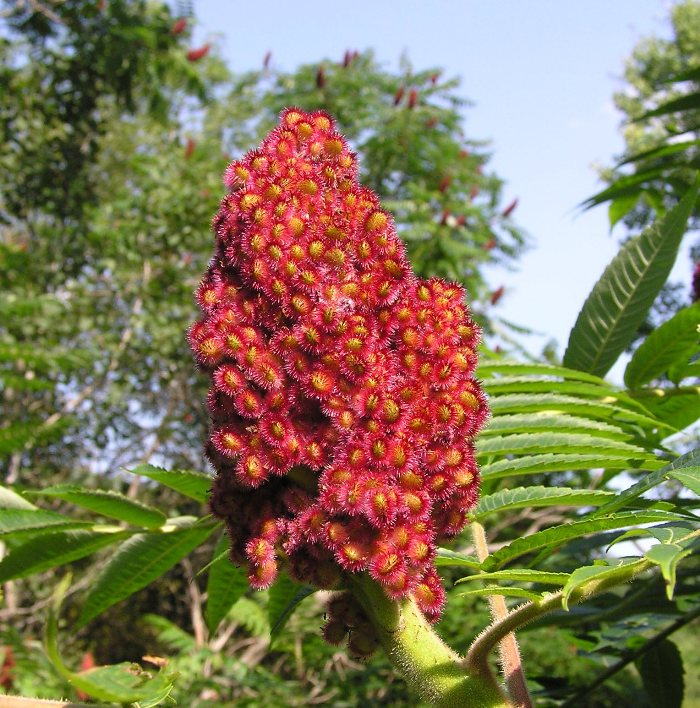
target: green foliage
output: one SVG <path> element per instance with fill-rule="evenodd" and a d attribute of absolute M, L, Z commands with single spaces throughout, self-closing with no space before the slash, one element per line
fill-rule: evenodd
<path fill-rule="evenodd" d="M 586 301 L 571 332 L 564 360 L 567 366 L 604 376 L 619 356 L 630 343 L 656 297 L 669 276 L 697 196 L 698 181 L 664 218 L 637 237 L 628 240 L 607 268 Z"/>
<path fill-rule="evenodd" d="M 457 82 L 403 62 L 398 73 L 383 68 L 368 51 L 340 64 L 307 65 L 286 73 L 271 67 L 237 76 L 225 68 L 214 52 L 197 64 L 186 60 L 188 33 L 172 34 L 173 14 L 161 5 L 122 0 L 105 4 L 81 2 L 52 5 L 60 22 L 28 5 L 10 5 L 8 34 L 0 43 L 4 151 L 0 161 L 0 395 L 7 418 L 0 428 L 0 455 L 9 483 L 0 489 L 0 581 L 39 607 L 64 566 L 80 577 L 65 607 L 64 660 L 58 648 L 58 612 L 69 581 L 60 584 L 49 606 L 45 648 L 55 671 L 28 638 L 38 633 L 40 613 L 17 614 L 17 628 L 0 630 L 0 642 L 17 656 L 15 686 L 25 693 L 66 695 L 77 687 L 97 700 L 157 705 L 169 695 L 181 705 L 288 706 L 317 702 L 339 706 L 417 704 L 382 657 L 360 667 L 319 638 L 320 596 L 283 575 L 269 591 L 248 596 L 246 572 L 228 562 L 228 539 L 204 509 L 212 482 L 200 451 L 205 422 L 202 384 L 195 373 L 182 335 L 194 311 L 191 295 L 211 248 L 206 226 L 221 194 L 219 176 L 228 160 L 254 145 L 286 105 L 331 111 L 359 154 L 363 179 L 392 211 L 417 273 L 462 280 L 488 333 L 491 320 L 482 268 L 489 263 L 509 263 L 521 252 L 526 239 L 501 207 L 502 183 L 488 168 L 484 146 L 464 138 Z M 543 705 L 585 705 L 604 682 L 602 704 L 681 705 L 684 663 L 668 637 L 697 618 L 700 598 L 699 455 L 685 429 L 700 420 L 696 306 L 684 308 L 650 334 L 627 364 L 624 388 L 602 379 L 627 346 L 670 272 L 688 221 L 695 219 L 697 141 L 696 3 L 683 3 L 674 12 L 678 47 L 652 43 L 641 54 L 629 107 L 628 150 L 609 188 L 589 202 L 611 201 L 611 217 L 636 227 L 659 217 L 657 224 L 629 240 L 594 288 L 571 334 L 563 366 L 485 355 L 477 371 L 488 393 L 493 416 L 476 449 L 482 472 L 482 496 L 470 519 L 485 524 L 497 550 L 480 561 L 462 536 L 438 551 L 435 562 L 449 589 L 449 607 L 439 631 L 462 651 L 487 623 L 485 597 L 500 595 L 532 622 L 519 630 L 527 668 Z M 99 624 L 154 596 L 140 626 L 156 652 L 169 656 L 168 670 L 149 671 L 114 656 L 119 647 L 104 646 L 106 666 L 73 672 Z M 398 94 L 411 86 L 418 91 L 415 106 Z M 563 652 L 578 653 L 576 662 L 561 662 Z M 685 649 L 687 667 L 699 660 Z"/>

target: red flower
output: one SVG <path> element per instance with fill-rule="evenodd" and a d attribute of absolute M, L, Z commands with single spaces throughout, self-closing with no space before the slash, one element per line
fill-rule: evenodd
<path fill-rule="evenodd" d="M 326 588 L 337 587 L 343 573 L 368 571 L 394 599 L 413 594 L 428 618 L 437 619 L 445 598 L 432 564 L 437 543 L 461 531 L 477 496 L 479 478 L 472 443 L 487 414 L 485 398 L 473 376 L 479 332 L 468 313 L 461 286 L 438 279 L 420 280 L 412 272 L 389 213 L 383 211 L 375 194 L 358 184 L 356 160 L 328 114 L 289 109 L 261 147 L 228 166 L 224 181 L 230 190 L 213 222 L 217 253 L 196 295 L 203 315 L 187 335 L 199 366 L 211 376 L 209 403 L 213 426 L 207 452 L 218 473 L 211 500 L 212 513 L 226 521 L 233 542 L 231 556 L 235 562 L 248 564 L 251 586 L 262 589 L 273 582 L 281 565 L 297 579 Z M 358 654 L 366 654 L 373 640 L 337 617 L 326 626 L 328 638 L 339 642 L 348 632 Z"/>
<path fill-rule="evenodd" d="M 170 32 L 174 37 L 184 32 L 187 26 L 187 18 L 181 17 L 175 21 L 171 27 Z"/>
<path fill-rule="evenodd" d="M 206 44 L 199 48 L 189 50 L 186 55 L 187 60 L 191 62 L 195 62 L 200 60 L 208 54 L 210 50 L 210 44 Z"/>

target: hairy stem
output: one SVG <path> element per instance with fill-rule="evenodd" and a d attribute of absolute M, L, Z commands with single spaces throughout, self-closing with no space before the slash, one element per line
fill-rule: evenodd
<path fill-rule="evenodd" d="M 376 629 L 379 639 L 389 658 L 404 676 L 408 684 L 433 706 L 444 708 L 513 708 L 508 699 L 488 668 L 485 673 L 477 670 L 466 672 L 463 666 L 461 657 L 444 643 L 411 599 L 396 601 L 390 600 L 379 585 L 365 575 L 351 575 L 350 580 L 352 591 Z"/>
<path fill-rule="evenodd" d="M 508 634 L 524 626 L 535 619 L 555 610 L 562 608 L 565 596 L 562 590 L 546 595 L 543 599 L 525 603 L 513 609 L 503 618 L 495 622 L 474 640 L 468 651 L 465 661 L 466 668 L 480 670 L 487 664 L 488 654 Z M 615 574 L 601 579 L 594 578 L 582 584 L 570 594 L 567 600 L 569 606 L 579 603 L 592 596 L 628 582 L 641 573 L 655 567 L 650 561 L 642 560 L 618 569 Z"/>
<path fill-rule="evenodd" d="M 508 691 L 517 708 L 532 708 L 532 702 L 528 690 L 517 640 L 515 634 L 511 632 L 504 636 L 499 643 L 499 653 L 501 665 Z M 475 521 L 470 524 L 478 560 L 482 563 L 489 554 L 484 526 Z M 493 621 L 497 622 L 507 617 L 508 611 L 505 599 L 499 595 L 489 596 L 489 604 Z"/>

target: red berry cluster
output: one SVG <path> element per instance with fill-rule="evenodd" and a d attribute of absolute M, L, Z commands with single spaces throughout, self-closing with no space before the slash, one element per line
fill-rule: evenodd
<path fill-rule="evenodd" d="M 260 589 L 272 583 L 282 561 L 293 576 L 323 587 L 336 587 L 342 571 L 368 571 L 393 599 L 412 595 L 429 618 L 439 617 L 445 596 L 432 562 L 438 542 L 461 531 L 479 492 L 473 440 L 488 413 L 484 396 L 473 376 L 479 332 L 466 309 L 462 287 L 438 279 L 422 280 L 414 276 L 388 213 L 382 210 L 375 193 L 358 185 L 356 159 L 326 113 L 289 109 L 261 146 L 227 168 L 224 179 L 229 189 L 214 220 L 216 254 L 196 296 L 204 315 L 190 330 L 189 339 L 199 365 L 211 374 L 209 401 L 213 427 L 208 453 L 218 472 L 212 499 L 213 512 L 228 522 L 234 562 L 249 564 L 251 585 Z"/>

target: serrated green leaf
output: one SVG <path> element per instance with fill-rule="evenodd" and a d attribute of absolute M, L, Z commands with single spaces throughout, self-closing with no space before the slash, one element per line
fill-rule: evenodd
<path fill-rule="evenodd" d="M 4 509 L 37 509 L 37 507 L 20 495 L 8 487 L 0 486 L 0 515 Z"/>
<path fill-rule="evenodd" d="M 561 586 L 565 585 L 569 578 L 569 573 L 552 572 L 529 569 L 508 569 L 499 571 L 480 573 L 464 577 L 457 580 L 455 584 L 477 580 L 499 581 L 504 580 L 511 580 L 517 582 L 527 582 Z"/>
<path fill-rule="evenodd" d="M 545 454 L 550 452 L 592 454 L 644 459 L 651 456 L 638 446 L 622 441 L 584 434 L 572 433 L 548 432 L 515 434 L 496 437 L 479 438 L 476 446 L 478 454 L 486 455 L 527 454 L 534 451 L 540 454 Z"/>
<path fill-rule="evenodd" d="M 613 499 L 594 512 L 590 516 L 606 515 L 612 513 L 628 504 L 631 500 L 635 499 L 654 487 L 668 480 L 671 474 L 677 471 L 686 471 L 700 468 L 700 448 L 696 448 L 661 468 L 644 476 L 641 480 L 619 494 Z"/>
<path fill-rule="evenodd" d="M 679 385 L 685 378 L 700 378 L 700 360 L 694 359 L 683 363 L 682 361 L 670 366 L 667 372 L 667 376 L 673 383 Z M 696 395 L 700 396 L 700 390 L 696 390 Z"/>
<path fill-rule="evenodd" d="M 108 517 L 124 521 L 133 525 L 151 529 L 160 528 L 166 521 L 166 515 L 157 509 L 131 499 L 123 495 L 113 491 L 87 489 L 73 485 L 59 485 L 40 490 L 34 494 L 61 499 Z"/>
<path fill-rule="evenodd" d="M 507 377 L 503 376 L 498 378 L 487 378 L 482 380 L 483 387 L 490 396 L 496 396 L 508 393 L 526 393 L 531 394 L 540 392 L 567 395 L 573 395 L 598 399 L 608 396 L 618 399 L 626 399 L 626 395 L 610 386 L 602 386 L 585 382 L 571 381 L 561 381 L 550 379 L 530 377 Z"/>
<path fill-rule="evenodd" d="M 243 568 L 234 566 L 227 556 L 227 551 L 230 546 L 228 535 L 224 533 L 220 538 L 214 550 L 213 556 L 214 560 L 209 568 L 207 586 L 207 593 L 206 616 L 208 629 L 212 636 L 215 632 L 219 625 L 235 602 L 243 596 L 248 588 L 247 572 Z M 220 557 L 223 552 L 224 557 Z"/>
<path fill-rule="evenodd" d="M 689 555 L 691 551 L 674 544 L 666 543 L 662 543 L 654 546 L 645 553 L 645 558 L 655 564 L 659 566 L 666 585 L 666 591 L 668 599 L 672 601 L 676 580 L 676 570 L 678 562 L 683 558 Z"/>
<path fill-rule="evenodd" d="M 281 575 L 269 590 L 268 599 L 268 612 L 271 640 L 275 639 L 280 633 L 295 610 L 304 599 L 316 592 L 316 588 L 294 582 L 286 573 Z"/>
<path fill-rule="evenodd" d="M 173 688 L 172 678 L 161 671 L 154 674 L 143 669 L 140 665 L 129 662 L 123 662 L 118 664 L 96 667 L 87 671 L 72 674 L 70 680 L 74 688 L 88 694 L 96 700 L 122 703 L 133 703 L 157 705 L 169 696 Z"/>
<path fill-rule="evenodd" d="M 138 702 L 150 705 L 154 705 L 167 697 L 172 689 L 172 679 L 161 672 L 154 676 L 149 672 L 145 672 L 139 665 L 126 662 L 117 665 L 98 667 L 78 673 L 71 671 L 63 661 L 58 644 L 58 621 L 60 608 L 71 581 L 71 577 L 68 573 L 57 585 L 50 602 L 44 637 L 44 644 L 48 657 L 56 669 L 73 687 L 86 693 L 97 700 L 124 703 Z"/>
<path fill-rule="evenodd" d="M 554 506 L 599 506 L 615 494 L 608 491 L 535 486 L 500 490 L 493 494 L 482 496 L 476 508 L 471 515 L 474 519 L 481 521 L 488 516 L 493 513 L 516 508 L 528 508 Z"/>
<path fill-rule="evenodd" d="M 676 645 L 667 638 L 648 649 L 636 663 L 638 670 L 643 682 L 644 688 L 649 698 L 649 704 L 655 708 L 679 708 L 683 705 L 684 689 L 684 670 L 682 657 Z"/>
<path fill-rule="evenodd" d="M 639 198 L 639 193 L 633 193 L 621 196 L 616 199 L 611 200 L 608 209 L 608 218 L 611 229 L 635 207 Z"/>
<path fill-rule="evenodd" d="M 508 562 L 527 554 L 546 548 L 559 546 L 582 536 L 600 532 L 648 523 L 658 523 L 681 520 L 679 515 L 669 512 L 654 510 L 646 510 L 631 512 L 619 512 L 610 516 L 595 518 L 588 518 L 563 524 L 546 529 L 524 537 L 518 538 L 488 556 L 482 564 L 482 570 L 491 571 L 499 569 Z"/>
<path fill-rule="evenodd" d="M 516 459 L 507 459 L 488 464 L 481 464 L 481 474 L 484 479 L 492 480 L 517 475 L 541 474 L 546 472 L 605 468 L 609 470 L 618 470 L 657 467 L 664 464 L 649 458 L 636 459 L 619 456 L 614 456 L 587 454 L 550 454 L 524 456 Z"/>
<path fill-rule="evenodd" d="M 511 433 L 523 433 L 555 430 L 560 433 L 572 433 L 581 432 L 606 438 L 618 440 L 630 440 L 631 435 L 618 427 L 606 422 L 544 410 L 532 413 L 499 415 L 492 418 L 480 433 L 480 438 Z"/>
<path fill-rule="evenodd" d="M 610 263 L 588 297 L 571 332 L 563 360 L 565 366 L 601 375 L 607 372 L 630 342 L 672 269 L 680 243 L 685 232 L 687 221 L 695 203 L 698 189 L 696 183 L 686 194 L 677 205 L 660 220 L 641 234 L 627 241 Z"/>
<path fill-rule="evenodd" d="M 639 563 L 638 559 L 632 560 L 624 560 L 613 566 L 606 564 L 601 564 L 590 566 L 581 567 L 572 572 L 569 579 L 564 586 L 562 590 L 562 605 L 564 609 L 568 611 L 568 603 L 573 593 L 580 590 L 587 584 L 595 579 L 596 583 L 613 579 L 618 575 L 623 582 L 628 577 L 629 571 L 628 566 L 634 563 Z"/>
<path fill-rule="evenodd" d="M 611 386 L 605 379 L 583 371 L 539 362 L 532 362 L 528 363 L 512 360 L 493 360 L 484 358 L 479 362 L 477 369 L 477 375 L 481 380 L 495 373 L 504 374 L 508 376 L 528 376 L 557 377 L 596 384 L 607 389 Z"/>
<path fill-rule="evenodd" d="M 219 524 L 203 523 L 173 530 L 167 533 L 154 532 L 137 534 L 122 544 L 104 568 L 90 589 L 77 625 L 81 627 L 113 605 L 149 584 L 161 576 L 206 540 Z"/>
<path fill-rule="evenodd" d="M 672 318 L 653 330 L 635 352 L 625 370 L 624 377 L 625 384 L 630 388 L 638 388 L 668 371 L 670 367 L 679 362 L 686 363 L 698 349 L 698 339 L 697 326 L 700 321 L 700 302 L 692 306 L 681 309 Z"/>
<path fill-rule="evenodd" d="M 0 582 L 29 576 L 65 564 L 92 554 L 101 549 L 124 540 L 133 534 L 128 531 L 116 531 L 114 527 L 98 532 L 93 526 L 91 530 L 54 531 L 31 539 L 16 547 L 0 561 Z"/>
<path fill-rule="evenodd" d="M 660 426 L 659 421 L 647 415 L 610 403 L 605 400 L 598 401 L 556 394 L 539 393 L 541 394 L 508 394 L 495 397 L 488 402 L 494 416 L 510 413 L 521 413 L 527 411 L 551 411 L 559 413 L 588 416 L 600 420 L 638 424 L 644 428 L 654 429 Z M 672 428 L 668 428 L 671 432 L 675 432 Z"/>
<path fill-rule="evenodd" d="M 514 587 L 490 586 L 489 587 L 481 588 L 459 593 L 457 594 L 461 597 L 472 596 L 490 596 L 497 595 L 537 601 L 542 599 L 543 595 L 530 590 Z"/>
<path fill-rule="evenodd" d="M 75 521 L 66 516 L 50 511 L 37 508 L 7 508 L 0 510 L 0 536 L 16 535 L 25 535 L 58 529 L 66 530 L 72 528 L 90 526 L 91 522 Z"/>
<path fill-rule="evenodd" d="M 645 399 L 645 405 L 657 418 L 677 431 L 683 430 L 700 419 L 700 396 L 693 392 L 686 395 L 677 395 Z"/>
<path fill-rule="evenodd" d="M 700 496 L 700 466 L 690 467 L 681 470 L 673 471 L 668 475 L 680 482 L 686 487 L 692 491 L 697 495 Z"/>
<path fill-rule="evenodd" d="M 669 100 L 665 102 L 653 109 L 642 114 L 636 121 L 642 121 L 653 117 L 657 117 L 681 111 L 693 111 L 700 108 L 700 92 L 693 92 Z"/>
<path fill-rule="evenodd" d="M 475 557 L 440 547 L 438 547 L 434 564 L 439 567 L 443 566 L 468 567 L 476 570 L 480 569 L 481 565 L 479 560 Z"/>
<path fill-rule="evenodd" d="M 199 502 L 206 503 L 213 481 L 211 476 L 203 473 L 187 470 L 167 470 L 148 464 L 143 464 L 130 471 L 135 474 L 147 477 L 181 493 L 186 496 Z"/>

